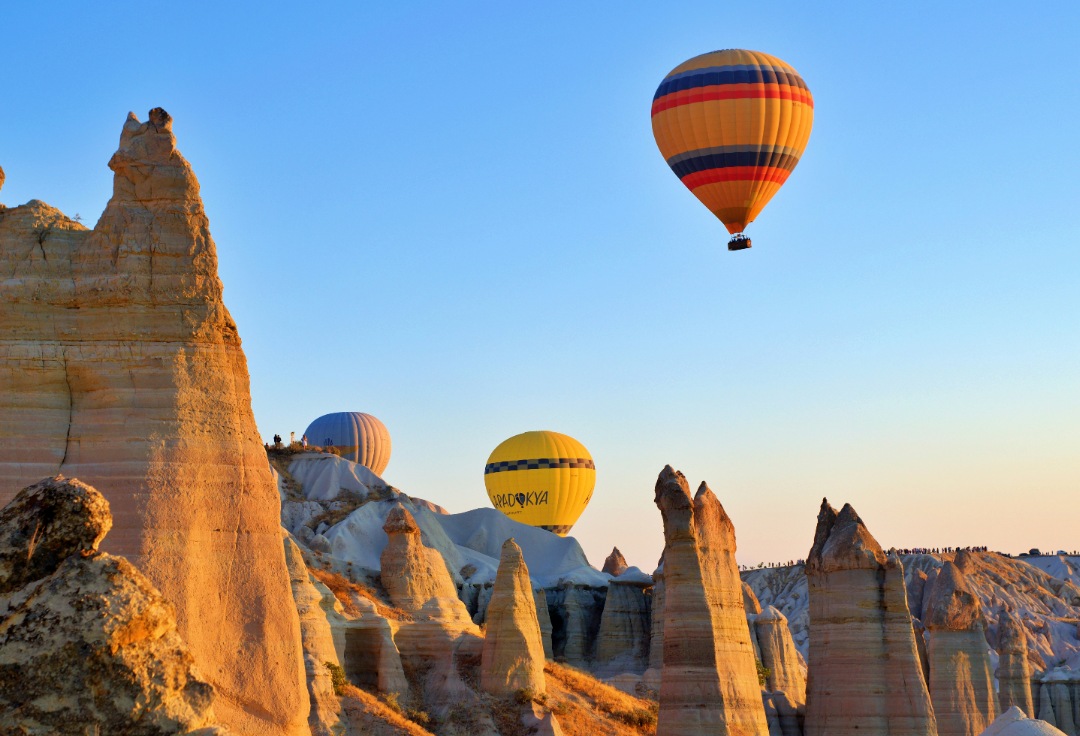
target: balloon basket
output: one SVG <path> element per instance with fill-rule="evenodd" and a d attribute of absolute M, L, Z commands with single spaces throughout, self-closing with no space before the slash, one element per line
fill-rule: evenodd
<path fill-rule="evenodd" d="M 728 251 L 737 251 L 751 248 L 751 239 L 741 233 L 733 236 L 731 238 L 728 242 Z"/>

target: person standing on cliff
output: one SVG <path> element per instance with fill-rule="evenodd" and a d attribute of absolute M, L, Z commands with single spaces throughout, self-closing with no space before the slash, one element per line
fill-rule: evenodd
<path fill-rule="evenodd" d="M 301 439 L 301 441 L 302 447 L 306 448 L 308 445 L 308 439 L 306 435 L 307 434 L 304 434 Z"/>

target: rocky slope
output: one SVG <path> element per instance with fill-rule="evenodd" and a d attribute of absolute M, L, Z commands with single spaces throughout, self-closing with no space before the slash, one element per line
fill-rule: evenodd
<path fill-rule="evenodd" d="M 217 714 L 242 734 L 299 734 L 306 731 L 307 704 L 297 616 L 290 599 L 279 526 L 279 506 L 251 410 L 248 373 L 236 326 L 223 304 L 215 248 L 193 171 L 176 147 L 170 116 L 158 107 L 144 123 L 129 115 L 109 165 L 114 173 L 113 195 L 92 231 L 38 200 L 0 211 L 0 453 L 0 505 L 32 481 L 62 472 L 101 488 L 111 503 L 115 526 L 103 547 L 134 562 L 175 608 L 179 630 L 219 694 Z"/>

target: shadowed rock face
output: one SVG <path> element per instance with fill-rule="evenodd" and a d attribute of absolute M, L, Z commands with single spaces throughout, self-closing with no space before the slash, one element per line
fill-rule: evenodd
<path fill-rule="evenodd" d="M 114 527 L 103 547 L 136 563 L 175 608 L 181 633 L 220 695 L 217 711 L 239 733 L 297 734 L 306 732 L 307 705 L 297 615 L 292 605 L 280 536 L 279 502 L 251 411 L 248 372 L 235 325 L 223 304 L 215 248 L 194 173 L 176 148 L 170 116 L 158 107 L 143 124 L 131 114 L 124 124 L 118 149 L 109 164 L 115 175 L 113 196 L 92 232 L 40 201 L 4 210 L 0 223 L 0 270 L 6 280 L 0 295 L 0 489 L 0 504 L 30 482 L 62 472 L 104 489 L 112 507 Z"/>
<path fill-rule="evenodd" d="M 731 736 L 767 736 L 768 730 L 743 604 L 742 587 L 734 557 L 736 546 L 733 525 L 715 496 L 703 482 L 695 498 L 691 497 L 685 477 L 668 466 L 659 474 L 654 498 L 663 518 L 665 539 L 662 672 L 657 736 L 686 736 L 724 734 Z"/>
<path fill-rule="evenodd" d="M 481 661 L 481 685 L 485 691 L 497 695 L 512 694 L 521 689 L 529 689 L 538 694 L 546 692 L 544 669 L 545 658 L 539 624 L 528 570 L 518 546 L 512 538 L 504 542 L 492 597 L 487 613 L 487 621 Z"/>
<path fill-rule="evenodd" d="M 846 504 L 839 513 L 823 500 L 813 545 L 806 562 L 810 601 L 810 655 L 805 728 L 806 736 L 864 736 L 871 733 L 893 736 L 934 736 L 938 733 L 933 709 L 918 657 L 904 583 L 903 566 L 895 555 L 886 556 L 852 507 Z"/>
<path fill-rule="evenodd" d="M 1035 715 L 1031 686 L 1032 670 L 1029 658 L 1029 650 L 1026 632 L 1023 624 L 1015 614 L 1006 611 L 999 620 L 999 664 L 995 675 L 998 680 L 999 710 L 1006 711 L 1015 705 L 1028 719 Z"/>
<path fill-rule="evenodd" d="M 930 633 L 928 652 L 930 667 L 930 692 L 941 736 L 979 736 L 992 722 L 997 713 L 992 670 L 987 650 L 981 606 L 969 587 L 959 566 L 946 561 L 930 590 L 924 622 Z"/>
<path fill-rule="evenodd" d="M 0 598 L 0 733 L 80 734 L 176 734 L 213 724 L 213 688 L 195 675 L 192 658 L 177 632 L 174 611 L 141 573 L 124 559 L 96 551 L 111 522 L 108 503 L 93 487 L 57 476 L 24 489 L 0 514 L 0 539 L 17 544 L 25 556 L 22 564 L 7 565 L 6 583 L 20 582 Z M 19 545 L 29 527 L 40 531 L 41 546 Z"/>

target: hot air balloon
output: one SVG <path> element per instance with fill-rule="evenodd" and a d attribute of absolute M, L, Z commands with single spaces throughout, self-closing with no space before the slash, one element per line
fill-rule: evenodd
<path fill-rule="evenodd" d="M 564 537 L 587 506 L 595 486 L 596 472 L 593 460 L 587 449 L 574 438 L 553 431 L 530 431 L 509 438 L 496 447 L 485 466 L 485 484 L 490 500 L 495 507 L 516 521 L 546 529 Z"/>
<path fill-rule="evenodd" d="M 368 468 L 377 475 L 381 475 L 387 466 L 391 455 L 391 439 L 385 425 L 377 418 L 369 414 L 357 412 L 339 412 L 324 415 L 313 421 L 308 427 L 305 433 L 310 443 L 321 446 L 332 446 L 341 451 L 344 457 Z"/>
<path fill-rule="evenodd" d="M 799 161 L 810 135 L 813 119 L 813 99 L 804 81 L 791 66 L 771 55 L 753 51 L 730 49 L 699 55 L 675 68 L 665 77 L 655 93 L 652 108 L 652 123 L 655 140 L 667 163 L 688 189 L 722 222 L 733 236 L 728 243 L 729 251 L 749 248 L 752 242 L 742 233 L 781 187 Z"/>

